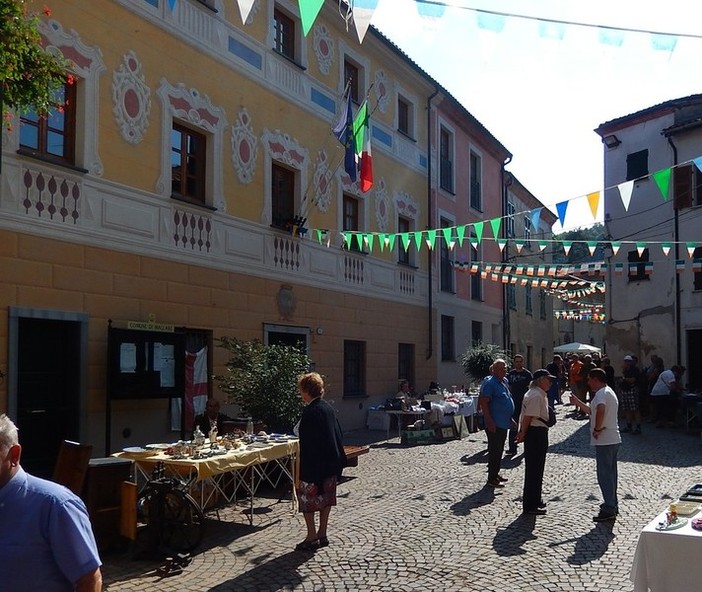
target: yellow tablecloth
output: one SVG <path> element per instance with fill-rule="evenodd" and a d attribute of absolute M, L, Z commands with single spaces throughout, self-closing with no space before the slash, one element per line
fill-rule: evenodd
<path fill-rule="evenodd" d="M 195 474 L 197 481 L 205 480 L 219 474 L 240 470 L 251 466 L 258 465 L 289 456 L 297 456 L 299 448 L 299 440 L 290 440 L 286 442 L 276 442 L 270 443 L 264 448 L 257 448 L 248 447 L 231 450 L 225 454 L 203 459 L 183 459 L 177 460 L 159 450 L 154 450 L 153 454 L 141 453 L 120 452 L 112 455 L 133 460 L 146 472 L 152 469 L 157 462 L 164 462 L 169 469 L 174 469 L 183 474 L 188 473 Z"/>

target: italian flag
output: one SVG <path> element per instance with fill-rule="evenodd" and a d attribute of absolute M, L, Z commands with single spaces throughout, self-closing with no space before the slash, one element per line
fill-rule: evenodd
<path fill-rule="evenodd" d="M 370 190 L 373 184 L 372 158 L 371 151 L 371 141 L 367 99 L 361 106 L 353 123 L 353 130 L 357 160 L 360 161 L 360 187 L 363 193 Z"/>

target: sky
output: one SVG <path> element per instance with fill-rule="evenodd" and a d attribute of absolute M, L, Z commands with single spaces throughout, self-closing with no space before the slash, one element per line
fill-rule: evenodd
<path fill-rule="evenodd" d="M 445 0 L 449 5 L 441 18 L 420 17 L 415 0 L 381 0 L 371 22 L 444 87 L 514 155 L 508 168 L 535 197 L 555 212 L 555 203 L 569 201 L 564 227 L 557 221 L 552 230 L 558 232 L 595 223 L 585 195 L 602 189 L 604 152 L 600 137 L 593 130 L 602 123 L 675 98 L 701 93 L 702 38 L 692 39 L 680 35 L 702 35 L 702 2 L 675 0 Z M 508 16 L 500 33 L 477 26 L 477 12 L 460 6 L 571 22 L 669 33 L 679 36 L 673 51 L 655 50 L 649 33 L 611 31 L 616 36 L 624 36 L 620 46 L 601 44 L 598 28 L 564 25 L 562 39 L 540 35 L 540 22 Z M 597 221 L 603 221 L 603 202 L 601 198 Z"/>

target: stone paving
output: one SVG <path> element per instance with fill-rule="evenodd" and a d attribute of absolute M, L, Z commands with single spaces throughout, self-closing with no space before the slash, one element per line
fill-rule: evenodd
<path fill-rule="evenodd" d="M 134 560 L 129 553 L 106 556 L 103 571 L 106 591 L 272 591 L 277 590 L 394 592 L 433 589 L 449 591 L 569 591 L 630 592 L 634 587 L 628 576 L 640 529 L 693 483 L 702 482 L 700 435 L 682 430 L 658 429 L 647 423 L 641 436 L 625 434 L 619 461 L 620 516 L 614 524 L 591 522 L 601 500 L 586 423 L 566 416 L 570 408 L 560 406 L 557 425 L 551 429 L 544 493 L 549 508 L 546 516 L 522 516 L 520 501 L 524 471 L 522 454 L 503 461 L 503 475 L 509 478 L 504 489 L 486 488 L 486 440 L 482 431 L 467 438 L 433 445 L 402 447 L 396 438 L 386 441 L 384 431 L 347 433 L 348 444 L 372 443 L 370 453 L 359 458 L 359 466 L 344 470 L 347 478 L 338 488 L 338 505 L 332 512 L 329 532 L 330 546 L 313 553 L 295 552 L 292 547 L 304 537 L 302 515 L 292 513 L 289 499 L 279 502 L 276 495 L 257 499 L 253 526 L 249 524 L 240 505 L 209 514 L 205 541 L 183 573 L 166 578 L 156 577 L 155 570 L 163 562 Z"/>

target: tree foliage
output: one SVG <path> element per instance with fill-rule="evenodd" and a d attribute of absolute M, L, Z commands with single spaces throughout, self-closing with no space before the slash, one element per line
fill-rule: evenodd
<path fill-rule="evenodd" d="M 71 64 L 61 55 L 53 55 L 44 50 L 41 44 L 41 37 L 38 27 L 40 22 L 38 14 L 29 11 L 27 0 L 0 0 L 0 77 L 3 119 L 6 125 L 11 121 L 10 111 L 25 112 L 31 108 L 42 116 L 54 109 L 62 107 L 61 95 L 56 92 L 67 82 L 67 70 Z M 52 13 L 46 6 L 42 13 L 48 17 Z"/>
<path fill-rule="evenodd" d="M 604 243 L 606 242 L 606 230 L 603 224 L 598 223 L 586 228 L 580 228 L 552 236 L 555 241 L 574 241 L 567 257 L 561 248 L 557 248 L 553 255 L 553 263 L 566 264 L 585 263 L 593 261 L 601 261 L 604 259 L 603 250 Z M 589 241 L 596 241 L 598 244 L 592 256 L 586 243 Z"/>
<path fill-rule="evenodd" d="M 467 349 L 461 356 L 460 361 L 465 374 L 475 382 L 480 381 L 490 374 L 490 367 L 495 359 L 501 358 L 510 363 L 510 358 L 509 353 L 497 345 L 478 342 L 477 344 Z"/>
<path fill-rule="evenodd" d="M 225 336 L 218 340 L 218 346 L 228 350 L 230 358 L 226 365 L 226 374 L 214 377 L 219 389 L 227 395 L 229 402 L 239 405 L 244 413 L 250 415 L 253 419 L 263 421 L 272 431 L 290 431 L 299 418 L 302 410 L 302 402 L 297 390 L 297 379 L 299 375 L 308 371 L 310 364 L 310 359 L 302 350 L 294 346 L 276 345 L 266 345 L 258 340 L 242 341 L 235 338 Z"/>

